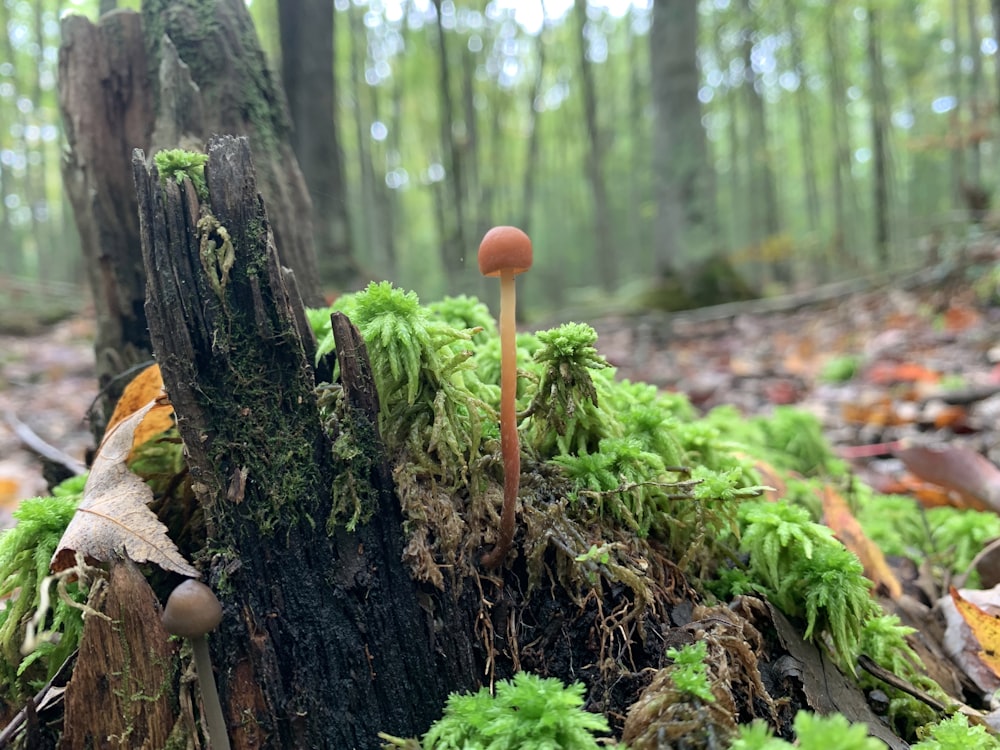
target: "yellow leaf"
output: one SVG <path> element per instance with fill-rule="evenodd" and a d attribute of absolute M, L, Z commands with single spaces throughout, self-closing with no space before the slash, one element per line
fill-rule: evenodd
<path fill-rule="evenodd" d="M 167 529 L 147 506 L 154 496 L 151 488 L 127 467 L 136 430 L 150 412 L 171 408 L 164 396 L 150 401 L 107 432 L 95 456 L 80 505 L 62 537 L 51 562 L 51 569 L 56 572 L 74 566 L 77 551 L 88 559 L 106 562 L 114 558 L 127 557 L 136 562 L 151 562 L 166 570 L 197 578 L 201 576 L 185 559 L 167 534 Z"/>
<path fill-rule="evenodd" d="M 146 368 L 135 377 L 124 390 L 115 407 L 105 432 L 107 436 L 121 422 L 140 409 L 149 402 L 158 398 L 163 391 L 164 386 L 160 369 L 156 363 Z M 172 406 L 166 408 L 153 410 L 134 432 L 132 451 L 153 437 L 173 427 L 173 415 Z"/>
<path fill-rule="evenodd" d="M 1000 616 L 991 615 L 973 603 L 963 599 L 955 588 L 951 586 L 950 593 L 957 609 L 979 642 L 981 649 L 978 656 L 996 675 L 1000 676 Z"/>

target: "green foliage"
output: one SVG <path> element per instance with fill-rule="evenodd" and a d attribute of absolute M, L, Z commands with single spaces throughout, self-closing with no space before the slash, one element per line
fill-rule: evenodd
<path fill-rule="evenodd" d="M 864 622 L 860 637 L 860 652 L 868 656 L 885 669 L 940 699 L 945 704 L 950 703 L 950 699 L 938 685 L 924 673 L 921 660 L 906 639 L 915 629 L 902 625 L 897 615 L 879 614 Z M 890 700 L 888 717 L 899 725 L 908 737 L 920 725 L 935 720 L 935 712 L 923 702 L 896 688 L 887 685 L 865 672 L 860 674 L 860 684 L 865 688 L 877 688 L 886 692 Z"/>
<path fill-rule="evenodd" d="M 740 549 L 749 555 L 749 580 L 758 584 L 771 601 L 787 615 L 804 618 L 806 622 L 805 638 L 824 636 L 840 666 L 849 673 L 854 673 L 854 663 L 860 651 L 863 628 L 868 619 L 881 613 L 879 607 L 870 597 L 871 582 L 863 576 L 863 569 L 856 556 L 835 539 L 829 528 L 812 522 L 804 509 L 780 501 L 775 503 L 749 502 L 741 506 L 739 516 L 743 530 Z"/>
<path fill-rule="evenodd" d="M 578 454 L 596 450 L 600 441 L 614 434 L 609 425 L 613 423 L 598 407 L 598 393 L 591 372 L 610 367 L 595 347 L 597 335 L 593 328 L 585 324 L 567 323 L 551 330 L 538 332 L 537 336 L 540 346 L 534 355 L 535 362 L 541 367 L 542 375 L 528 410 L 532 417 L 526 429 L 527 440 L 537 453 L 544 456 L 559 454 Z"/>
<path fill-rule="evenodd" d="M 1000 740 L 989 733 L 983 725 L 970 726 L 968 718 L 965 714 L 957 713 L 950 717 L 925 727 L 919 733 L 923 739 L 911 746 L 911 750 L 994 750 L 1000 747 Z"/>
<path fill-rule="evenodd" d="M 823 716 L 800 710 L 794 720 L 794 727 L 797 737 L 795 745 L 782 739 L 774 737 L 771 729 L 763 722 L 759 720 L 739 728 L 739 734 L 731 746 L 731 750 L 791 750 L 796 747 L 800 750 L 884 750 L 884 743 L 868 735 L 867 726 L 860 723 L 852 725 L 841 713 Z"/>
<path fill-rule="evenodd" d="M 671 672 L 671 678 L 678 689 L 683 692 L 696 697 L 711 704 L 716 699 L 712 692 L 705 662 L 707 654 L 707 643 L 702 640 L 679 649 L 669 648 L 665 654 L 674 662 Z"/>
<path fill-rule="evenodd" d="M 433 316 L 439 319 L 447 325 L 460 329 L 469 329 L 478 328 L 482 329 L 483 339 L 498 337 L 498 330 L 496 321 L 487 306 L 474 297 L 464 295 L 447 296 L 438 301 L 428 303 L 427 310 Z"/>
<path fill-rule="evenodd" d="M 858 355 L 842 355 L 834 358 L 826 362 L 821 371 L 819 377 L 821 381 L 829 383 L 840 383 L 848 381 L 854 377 L 860 367 L 861 359 Z"/>
<path fill-rule="evenodd" d="M 181 185 L 185 177 L 191 180 L 200 200 L 205 201 L 208 197 L 208 191 L 204 171 L 204 167 L 208 160 L 207 154 L 178 149 L 164 149 L 154 154 L 154 161 L 162 183 L 171 178 Z"/>
<path fill-rule="evenodd" d="M 576 498 L 586 501 L 595 514 L 603 518 L 611 518 L 645 537 L 654 523 L 661 528 L 666 519 L 669 498 L 665 490 L 672 484 L 667 478 L 662 460 L 656 454 L 643 450 L 642 442 L 634 438 L 606 438 L 600 442 L 596 452 L 577 455 L 557 455 L 551 460 L 563 468 L 577 489 Z"/>
<path fill-rule="evenodd" d="M 441 476 L 455 482 L 464 476 L 469 458 L 477 455 L 483 432 L 483 418 L 492 414 L 491 408 L 468 388 L 466 378 L 473 379 L 471 339 L 476 329 L 459 330 L 431 315 L 420 303 L 416 294 L 398 289 L 388 282 L 371 283 L 363 292 L 341 297 L 325 316 L 335 309 L 341 309 L 358 328 L 367 346 L 380 399 L 380 430 L 390 449 L 410 448 L 413 456 L 436 455 Z M 314 313 L 310 319 L 322 336 L 316 357 L 321 357 L 333 350 L 333 338 L 322 316 Z"/>
<path fill-rule="evenodd" d="M 53 497 L 36 498 L 23 501 L 14 513 L 18 525 L 0 534 L 0 597 L 8 600 L 0 613 L 0 673 L 7 699 L 16 701 L 50 678 L 77 646 L 82 632 L 82 613 L 56 596 L 54 581 L 48 594 L 51 603 L 49 615 L 38 627 L 58 635 L 40 643 L 33 652 L 22 657 L 21 649 L 24 639 L 26 622 L 42 603 L 42 583 L 49 575 L 49 564 L 64 531 L 75 513 L 86 477 L 74 477 L 55 488 Z M 85 601 L 85 597 L 76 584 L 69 584 L 66 591 L 77 602 Z"/>
<path fill-rule="evenodd" d="M 918 563 L 928 559 L 942 566 L 953 575 L 966 572 L 975 556 L 989 540 L 1000 537 L 1000 518 L 994 513 L 948 507 L 922 508 L 913 498 L 902 496 L 882 495 L 860 490 L 858 519 L 867 534 L 885 554 L 906 556 Z"/>
<path fill-rule="evenodd" d="M 596 750 L 599 746 L 593 735 L 610 731 L 608 723 L 602 715 L 582 710 L 584 687 L 580 682 L 565 687 L 559 680 L 521 672 L 509 681 L 501 681 L 496 684 L 496 695 L 492 697 L 486 687 L 473 694 L 453 694 L 449 697 L 443 717 L 433 724 L 422 740 L 423 750 L 513 750 L 517 748 L 534 748 L 538 750 Z"/>

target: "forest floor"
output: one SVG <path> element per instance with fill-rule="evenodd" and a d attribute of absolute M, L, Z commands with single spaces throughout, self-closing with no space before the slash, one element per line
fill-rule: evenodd
<path fill-rule="evenodd" d="M 619 316 L 587 321 L 599 331 L 599 347 L 621 376 L 684 392 L 702 410 L 729 403 L 747 414 L 765 413 L 779 405 L 794 405 L 817 414 L 831 443 L 873 481 L 901 472 L 888 450 L 858 448 L 904 440 L 925 445 L 964 444 L 1000 463 L 1000 279 L 996 270 L 1000 244 L 981 243 L 974 258 L 918 283 L 894 283 L 817 300 L 797 299 L 785 307 L 748 304 L 718 308 L 719 314 L 685 313 L 674 315 Z M 11 524 L 10 514 L 21 499 L 47 492 L 37 457 L 24 447 L 13 426 L 20 420 L 47 442 L 81 462 L 93 444 L 86 414 L 95 397 L 92 315 L 82 313 L 29 335 L 0 334 L 0 528 Z"/>

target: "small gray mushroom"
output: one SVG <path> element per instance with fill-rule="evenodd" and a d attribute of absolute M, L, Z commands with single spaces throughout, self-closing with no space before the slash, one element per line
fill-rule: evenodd
<path fill-rule="evenodd" d="M 222 608 L 218 599 L 208 586 L 194 579 L 187 579 L 176 587 L 169 596 L 161 618 L 163 626 L 168 633 L 189 639 L 193 650 L 196 671 L 203 702 L 211 750 L 230 750 L 230 743 L 211 664 L 206 634 L 216 628 L 222 619 Z"/>

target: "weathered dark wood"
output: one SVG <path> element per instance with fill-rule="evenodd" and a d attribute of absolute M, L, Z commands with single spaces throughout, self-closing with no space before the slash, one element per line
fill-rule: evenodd
<path fill-rule="evenodd" d="M 143 3 L 143 23 L 146 30 L 150 69 L 160 70 L 160 77 L 152 83 L 160 108 L 153 147 L 176 148 L 178 141 L 170 140 L 169 120 L 188 119 L 172 133 L 181 141 L 202 146 L 213 133 L 246 134 L 252 147 L 260 191 L 266 201 L 282 263 L 295 271 L 301 295 L 308 304 L 319 305 L 322 299 L 311 219 L 311 198 L 291 144 L 291 124 L 280 79 L 272 72 L 260 46 L 246 3 L 239 0 L 149 0 Z M 172 83 L 186 80 L 180 104 L 169 105 L 178 90 Z M 188 114 L 196 107 L 198 117 Z M 179 62 L 186 70 L 177 71 Z"/>
<path fill-rule="evenodd" d="M 170 640 L 160 621 L 160 610 L 154 593 L 134 563 L 126 561 L 112 564 L 107 591 L 100 609 L 110 620 L 94 616 L 87 617 L 72 678 L 66 688 L 64 728 L 59 749 L 128 747 L 145 750 L 163 748 L 174 727 L 176 693 L 170 687 L 175 678 L 173 662 L 180 644 Z M 120 742 L 108 738 L 120 738 Z"/>
<path fill-rule="evenodd" d="M 370 453 L 363 462 L 378 511 L 354 533 L 327 530 L 334 470 L 329 442 L 321 428 L 311 369 L 298 334 L 293 302 L 284 285 L 245 138 L 212 139 L 206 172 L 210 202 L 200 207 L 190 185 L 162 184 L 137 153 L 133 165 L 140 206 L 143 253 L 149 275 L 147 312 L 153 342 L 187 452 L 194 489 L 207 514 L 210 582 L 223 602 L 226 618 L 210 642 L 235 747 L 378 747 L 377 730 L 412 736 L 423 732 L 438 715 L 447 692 L 476 682 L 483 663 L 474 656 L 473 608 L 454 598 L 443 635 L 420 604 L 421 590 L 403 566 L 401 515 L 375 427 L 377 400 L 348 395 L 349 422 Z M 347 394 L 375 394 L 362 342 L 347 321 L 349 342 L 339 340 Z M 232 242 L 234 263 L 223 282 L 215 259 L 202 260 L 205 240 L 222 241 L 224 228 Z M 350 351 L 358 367 L 351 370 Z"/>
<path fill-rule="evenodd" d="M 289 141 L 290 129 L 280 82 L 270 74 L 243 0 L 186 1 L 161 0 L 145 3 L 143 16 L 127 9 L 110 12 L 95 24 L 81 16 L 67 16 L 62 22 L 62 42 L 59 55 L 59 97 L 69 148 L 63 163 L 63 181 L 74 212 L 97 316 L 96 352 L 98 381 L 103 390 L 100 407 L 91 424 L 98 440 L 117 399 L 128 382 L 131 366 L 150 360 L 151 348 L 144 309 L 145 276 L 139 249 L 136 198 L 130 169 L 133 148 L 143 149 L 148 155 L 161 148 L 202 148 L 211 133 L 226 132 L 249 134 L 261 172 L 261 191 L 268 201 L 283 264 L 294 270 L 302 297 L 314 306 L 322 301 L 311 229 L 309 195 Z"/>
<path fill-rule="evenodd" d="M 144 313 L 145 275 L 138 247 L 137 202 L 129 168 L 133 148 L 149 148 L 154 112 L 140 17 L 133 12 L 116 12 L 106 15 L 95 25 L 82 16 L 66 16 L 61 25 L 62 41 L 59 52 L 59 100 L 69 148 L 62 162 L 63 183 L 75 216 L 97 320 L 95 343 L 97 378 L 102 389 L 102 403 L 91 421 L 96 440 L 100 438 L 113 407 L 128 381 L 115 379 L 133 365 L 151 359 L 151 346 Z"/>

